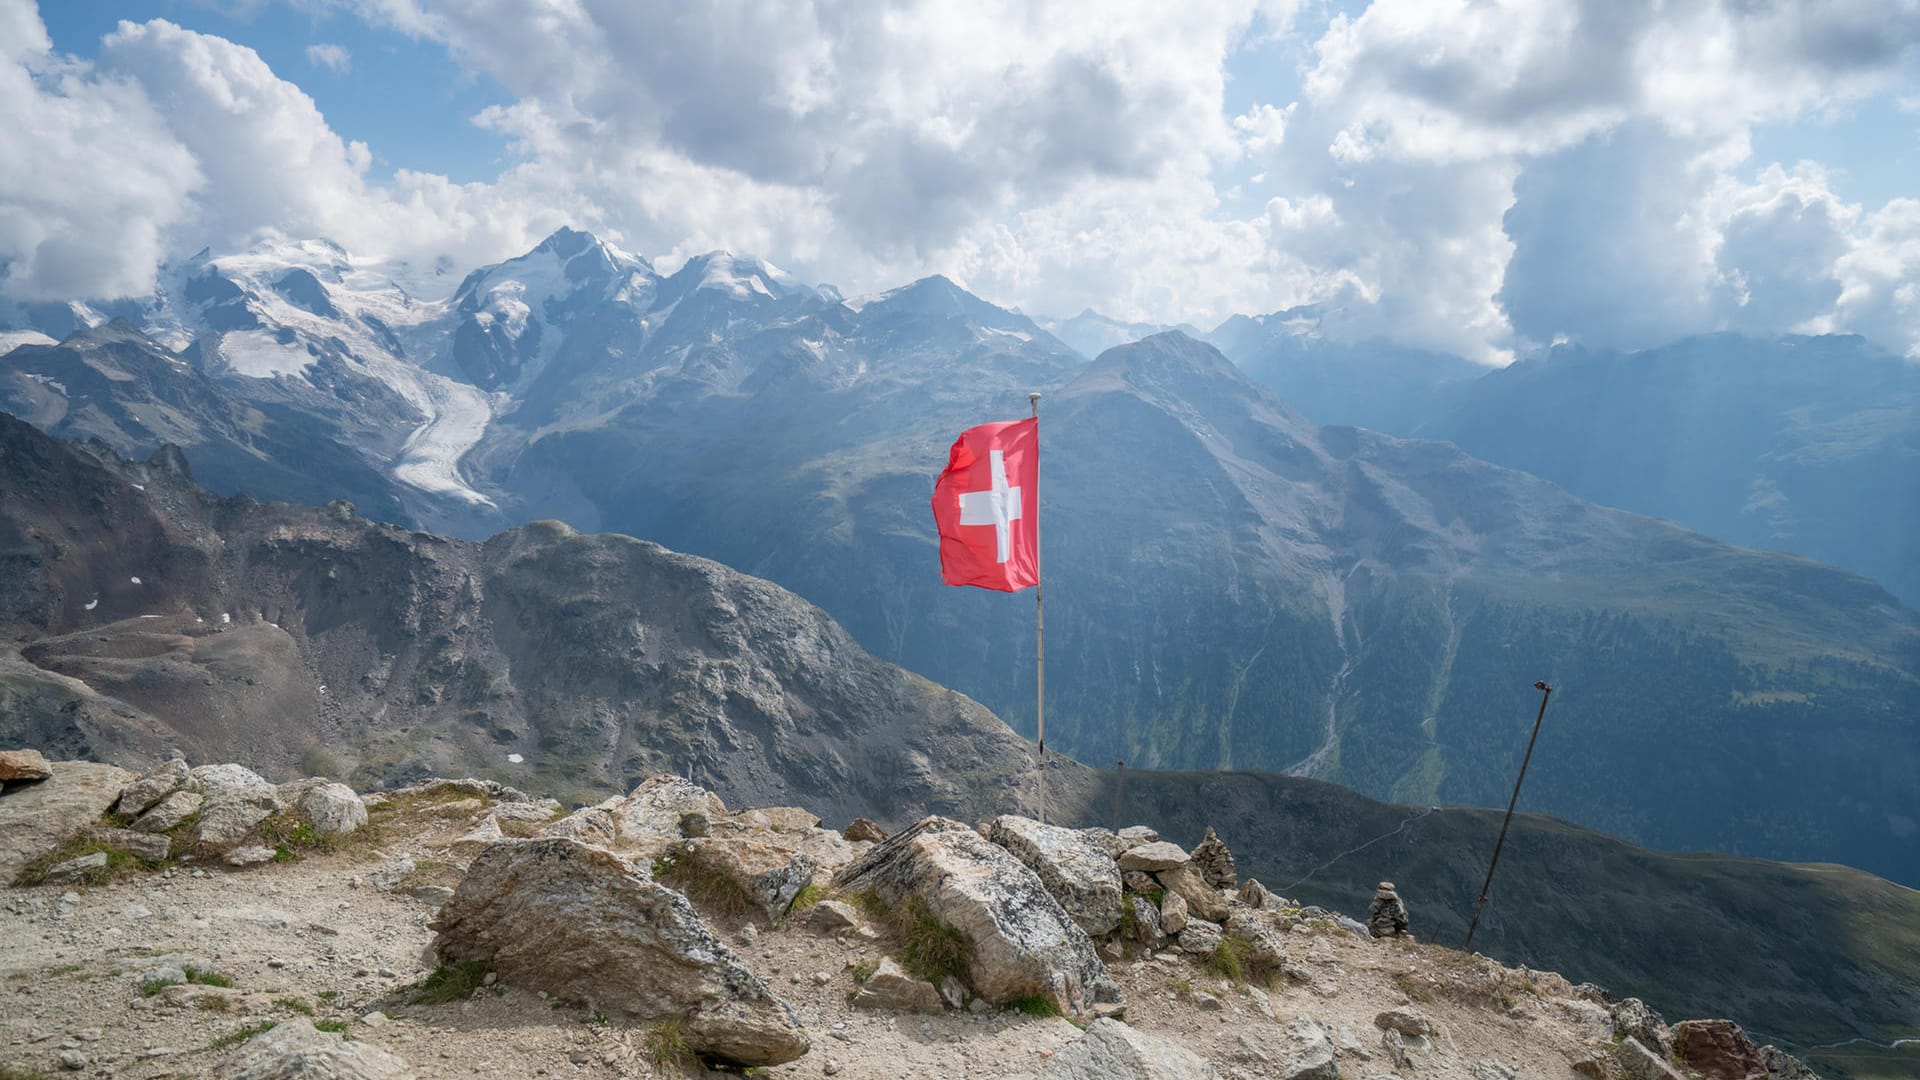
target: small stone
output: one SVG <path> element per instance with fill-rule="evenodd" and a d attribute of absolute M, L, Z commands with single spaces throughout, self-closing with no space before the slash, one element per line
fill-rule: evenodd
<path fill-rule="evenodd" d="M 857 818 L 842 831 L 843 839 L 853 842 L 866 841 L 880 843 L 888 840 L 888 833 L 876 823 L 866 818 Z"/>
<path fill-rule="evenodd" d="M 568 1058 L 571 1063 L 577 1065 L 584 1065 L 592 1063 L 592 1055 L 587 1049 L 576 1049 L 569 1052 Z"/>
<path fill-rule="evenodd" d="M 824 900 L 815 905 L 808 918 L 808 926 L 817 932 L 832 933 L 857 926 L 858 920 L 855 910 L 847 903 L 836 900 Z"/>
<path fill-rule="evenodd" d="M 93 871 L 105 869 L 108 863 L 108 855 L 102 851 L 90 854 L 57 864 L 46 871 L 44 880 L 50 883 L 64 881 L 83 876 Z"/>
<path fill-rule="evenodd" d="M 392 1020 L 385 1013 L 379 1010 L 371 1010 L 360 1018 L 361 1023 L 371 1028 L 380 1028 L 389 1024 Z"/>
<path fill-rule="evenodd" d="M 258 865 L 272 861 L 276 854 L 276 849 L 258 845 L 244 845 L 229 851 L 223 860 L 227 865 L 234 867 L 245 867 Z"/>
<path fill-rule="evenodd" d="M 1187 925 L 1189 916 L 1189 907 L 1185 899 L 1176 892 L 1168 891 L 1163 898 L 1159 911 L 1161 927 L 1166 934 L 1178 935 Z"/>
<path fill-rule="evenodd" d="M 283 958 L 277 957 L 269 957 L 267 963 L 270 968 L 277 969 L 281 969 L 286 967 L 287 963 Z"/>
<path fill-rule="evenodd" d="M 487 986 L 491 986 L 497 983 L 498 979 L 498 972 L 490 971 L 485 974 L 482 981 L 482 985 Z"/>
<path fill-rule="evenodd" d="M 1221 1011 L 1224 1007 L 1222 1001 L 1213 994 L 1202 991 L 1196 991 L 1192 996 L 1194 1003 L 1204 1011 Z"/>
<path fill-rule="evenodd" d="M 1186 865 L 1190 860 L 1188 853 L 1176 845 L 1162 841 L 1156 841 L 1129 850 L 1120 856 L 1118 863 L 1122 870 L 1135 870 L 1154 873 Z"/>
<path fill-rule="evenodd" d="M 828 985 L 831 981 L 831 976 L 825 972 L 814 972 L 811 977 L 814 984 L 820 986 Z"/>
<path fill-rule="evenodd" d="M 823 1066 L 823 1074 L 829 1076 L 837 1075 L 841 1070 L 842 1066 L 836 1060 L 828 1059 Z"/>
<path fill-rule="evenodd" d="M 89 1063 L 89 1057 L 77 1050 L 68 1049 L 59 1051 L 57 1058 L 61 1068 L 72 1071 L 77 1071 L 86 1068 Z"/>

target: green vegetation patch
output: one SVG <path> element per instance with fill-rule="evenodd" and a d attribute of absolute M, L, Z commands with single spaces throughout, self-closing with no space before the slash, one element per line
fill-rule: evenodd
<path fill-rule="evenodd" d="M 658 1069 L 687 1069 L 697 1064 L 697 1055 L 687 1042 L 681 1022 L 675 1018 L 656 1023 L 646 1029 L 642 1037 L 642 1048 L 648 1060 Z"/>
<path fill-rule="evenodd" d="M 224 1050 L 238 1045 L 277 1026 L 277 1021 L 264 1021 L 228 1033 L 217 1038 L 209 1045 L 211 1050 Z"/>
<path fill-rule="evenodd" d="M 344 1034 L 350 1025 L 348 1020 L 340 1018 L 327 1018 L 314 1021 L 313 1026 L 320 1031 L 338 1034 Z"/>
<path fill-rule="evenodd" d="M 726 920 L 738 922 L 749 918 L 760 907 L 743 886 L 728 877 L 677 854 L 670 854 L 655 860 L 652 874 L 656 881 L 679 890 L 704 912 Z"/>
<path fill-rule="evenodd" d="M 941 920 L 921 898 L 914 896 L 897 905 L 889 905 L 872 891 L 861 891 L 848 899 L 878 924 L 896 946 L 896 955 L 902 966 L 916 977 L 936 984 L 949 975 L 964 979 L 973 959 L 971 942 L 958 930 Z"/>
<path fill-rule="evenodd" d="M 70 838 L 54 849 L 28 862 L 18 873 L 11 884 L 17 887 L 30 887 L 45 884 L 48 872 L 55 867 L 71 860 L 98 853 L 107 855 L 107 864 L 65 879 L 61 883 L 90 887 L 103 885 L 163 866 L 165 861 L 148 861 L 123 848 L 99 840 L 88 838 L 83 831 Z"/>
<path fill-rule="evenodd" d="M 440 1004 L 468 998 L 482 986 L 491 968 L 487 963 L 479 961 L 458 961 L 451 964 L 444 964 L 410 988 L 408 1004 Z"/>
<path fill-rule="evenodd" d="M 1042 995 L 1028 995 L 1008 1001 L 1006 1010 L 1037 1018 L 1052 1018 L 1064 1016 L 1063 1012 L 1052 998 Z"/>

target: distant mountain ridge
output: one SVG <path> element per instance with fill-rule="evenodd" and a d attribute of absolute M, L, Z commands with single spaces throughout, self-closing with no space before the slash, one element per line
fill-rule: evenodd
<path fill-rule="evenodd" d="M 254 377 L 208 362 L 228 341 L 207 304 L 163 303 L 200 331 L 186 353 L 229 393 L 313 416 L 398 481 L 394 490 L 416 522 L 475 536 L 541 517 L 638 535 L 769 578 L 821 605 L 876 654 L 957 688 L 1029 731 L 1033 696 L 1030 605 L 939 585 L 926 508 L 931 477 L 960 427 L 1024 412 L 1028 391 L 1042 391 L 1052 741 L 1086 758 L 1145 766 L 1295 770 L 1405 801 L 1499 802 L 1517 766 L 1535 678 L 1562 686 L 1528 793 L 1539 807 L 1655 845 L 1843 861 L 1919 881 L 1908 831 L 1920 805 L 1920 774 L 1898 718 L 1920 709 L 1917 617 L 1871 583 L 1797 558 L 1741 551 L 1668 525 L 1586 504 L 1549 484 L 1479 462 L 1450 447 L 1314 423 L 1206 346 L 1178 333 L 1154 336 L 1086 361 L 1028 317 L 992 306 L 938 276 L 865 298 L 789 281 L 762 262 L 713 254 L 666 276 L 583 233 L 560 231 L 527 259 L 471 273 L 454 300 L 427 304 L 324 252 L 299 252 L 322 296 L 282 262 L 211 260 L 247 312 L 315 361 L 297 371 Z M 420 389 L 424 419 L 395 419 L 382 438 L 356 442 L 352 431 L 385 397 L 358 393 L 367 378 Z"/>

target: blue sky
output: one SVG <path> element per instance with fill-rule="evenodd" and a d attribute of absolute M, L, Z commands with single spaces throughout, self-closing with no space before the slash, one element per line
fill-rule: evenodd
<path fill-rule="evenodd" d="M 515 255 L 561 224 L 587 228 L 666 265 L 713 247 L 751 253 L 854 294 L 941 272 L 992 300 L 1042 314 L 1094 308 L 1123 319 L 1212 325 L 1229 314 L 1322 305 L 1317 332 L 1344 339 L 1384 338 L 1497 363 L 1557 340 L 1635 348 L 1698 332 L 1855 332 L 1920 357 L 1920 0 L 1753 3 L 1736 0 L 1199 0 L 1187 6 L 1098 0 L 901 0 L 881 19 L 871 0 L 712 6 L 604 0 L 157 0 L 0 1 L 1 104 L 14 122 L 0 140 L 0 297 L 137 296 L 166 258 L 204 246 L 238 250 L 269 236 L 325 236 L 393 267 L 470 266 Z"/>

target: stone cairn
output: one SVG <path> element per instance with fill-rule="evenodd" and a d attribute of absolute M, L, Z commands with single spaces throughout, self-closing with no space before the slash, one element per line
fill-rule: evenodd
<path fill-rule="evenodd" d="M 1368 927 L 1375 938 L 1397 937 L 1411 937 L 1406 909 L 1392 882 L 1383 880 L 1379 885 L 1369 909 Z"/>

